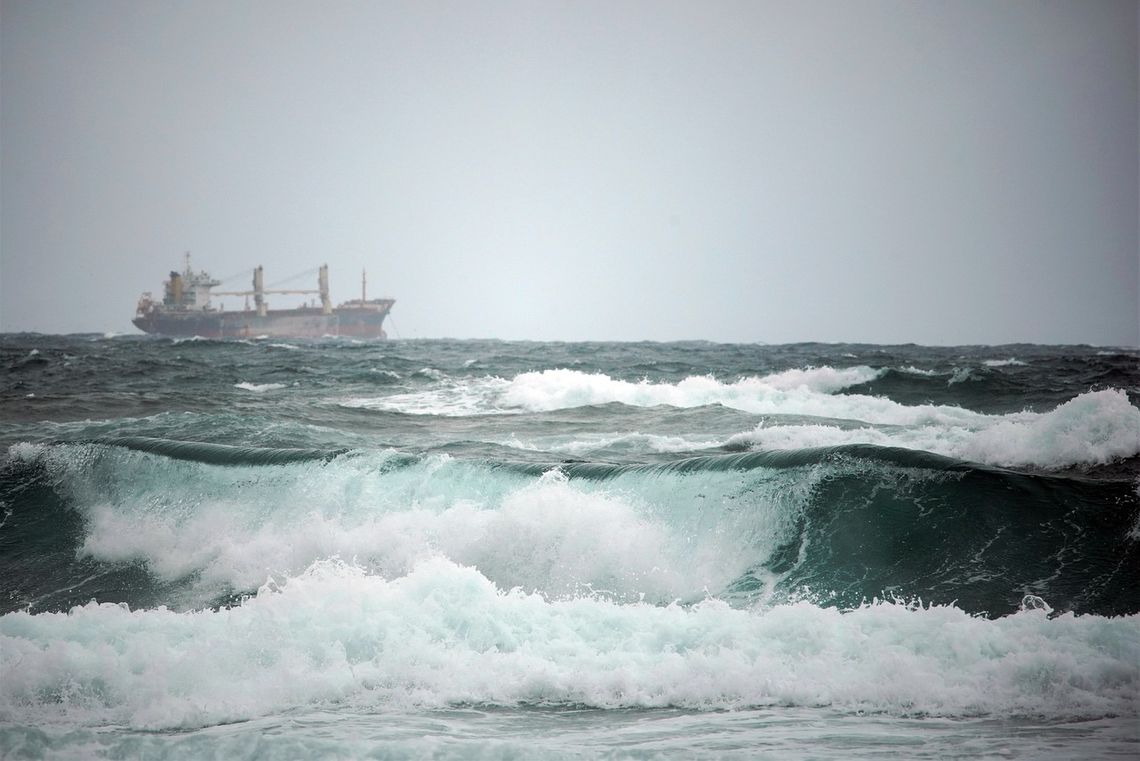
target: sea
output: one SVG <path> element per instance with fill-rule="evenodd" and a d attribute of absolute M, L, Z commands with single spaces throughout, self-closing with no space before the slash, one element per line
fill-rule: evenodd
<path fill-rule="evenodd" d="M 938 347 L 855 344 L 556 343 L 479 340 L 206 340 L 127 335 L 5 334 L 0 341 L 0 752 L 4 758 L 517 759 L 599 758 L 944 759 L 1137 759 L 1140 747 L 1140 350 L 1120 347 L 1014 345 Z"/>

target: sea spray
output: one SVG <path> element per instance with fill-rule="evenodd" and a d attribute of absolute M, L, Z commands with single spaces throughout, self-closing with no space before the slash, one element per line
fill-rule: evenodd
<path fill-rule="evenodd" d="M 1140 617 L 1047 616 L 1044 610 L 1028 610 L 993 620 L 975 618 L 956 608 L 877 602 L 846 611 L 800 602 L 758 612 L 740 610 L 714 599 L 690 606 L 617 603 L 587 596 L 553 601 L 540 594 L 500 589 L 477 571 L 440 558 L 419 562 L 407 575 L 388 579 L 337 561 L 320 561 L 295 578 L 268 582 L 254 597 L 232 608 L 184 613 L 93 603 L 55 614 L 12 613 L 0 619 L 0 639 L 5 678 L 0 686 L 0 715 L 6 723 L 51 717 L 88 725 L 111 723 L 146 729 L 184 728 L 247 720 L 296 705 L 328 702 L 429 707 L 452 705 L 576 705 L 602 708 L 665 707 L 718 710 L 763 706 L 825 706 L 898 715 L 1075 718 L 1133 714 L 1140 694 Z"/>
<path fill-rule="evenodd" d="M 43 592 L 58 605 L 90 591 L 94 563 L 110 574 L 146 572 L 133 586 L 146 600 L 156 586 L 180 592 L 167 600 L 175 609 L 217 603 L 251 592 L 270 574 L 295 575 L 323 557 L 349 558 L 384 576 L 405 574 L 415 563 L 435 554 L 478 567 L 496 584 L 563 598 L 589 590 L 617 601 L 692 602 L 712 593 L 746 607 L 802 597 L 806 588 L 826 592 L 829 603 L 851 605 L 884 593 L 959 604 L 967 611 L 995 615 L 1010 611 L 1027 592 L 1051 597 L 1061 609 L 1112 615 L 1140 608 L 1130 572 L 1138 567 L 1137 546 L 1129 539 L 1140 505 L 1131 483 L 1077 482 L 979 467 L 934 455 L 866 446 L 713 455 L 642 466 L 569 463 L 548 466 L 459 460 L 446 455 L 409 456 L 393 451 L 329 454 L 170 444 L 128 439 L 119 444 L 97 443 L 15 447 L 9 466 L 19 488 L 51 488 L 53 509 L 75 528 L 56 539 L 55 566 L 41 568 Z M 102 599 L 138 604 L 130 589 L 103 591 Z M 23 592 L 12 602 L 49 604 Z"/>
<path fill-rule="evenodd" d="M 834 424 L 788 425 L 774 426 L 767 422 L 760 424 L 755 431 L 732 437 L 727 443 L 731 446 L 748 445 L 765 448 L 792 449 L 853 444 L 906 447 L 994 465 L 1051 468 L 1105 464 L 1118 459 L 1140 456 L 1140 410 L 1130 404 L 1125 394 L 1117 389 L 1083 394 L 1047 413 L 1026 413 L 979 420 L 970 425 L 924 425 L 904 428 L 842 427 Z"/>
<path fill-rule="evenodd" d="M 0 755 L 7 757 L 728 757 L 1133 757 L 1140 738 L 1140 541 L 1140 354 L 1128 348 L 546 343 L 487 341 L 171 340 L 94 336 L 6 336 L 0 350 L 0 676 Z"/>

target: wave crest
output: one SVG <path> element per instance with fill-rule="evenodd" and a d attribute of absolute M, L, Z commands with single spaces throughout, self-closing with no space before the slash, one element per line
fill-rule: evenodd
<path fill-rule="evenodd" d="M 1034 467 L 1052 469 L 1089 465 L 1101 465 L 1140 455 L 1140 410 L 1131 405 L 1126 394 L 1117 388 L 1083 394 L 1047 413 L 1021 413 L 1003 416 L 978 415 L 956 425 L 934 424 L 911 427 L 841 427 L 829 424 L 803 424 L 781 425 L 763 421 L 754 431 L 732 437 L 726 444 L 731 447 L 749 446 L 767 449 L 791 449 L 861 444 L 922 450 L 959 459 L 1007 467 Z"/>
<path fill-rule="evenodd" d="M 140 729 L 173 729 L 244 720 L 302 705 L 334 701 L 364 706 L 573 705 L 607 708 L 670 706 L 702 710 L 773 706 L 826 706 L 899 715 L 1084 717 L 1135 716 L 1140 687 L 1140 617 L 1047 616 L 1044 610 L 1026 610 L 992 621 L 975 618 L 952 606 L 918 607 L 880 601 L 845 612 L 800 602 L 759 613 L 735 609 L 714 599 L 691 607 L 617 604 L 587 597 L 555 602 L 523 591 L 503 591 L 473 568 L 436 558 L 419 563 L 405 576 L 387 579 L 336 561 L 319 562 L 295 577 L 264 585 L 256 595 L 237 607 L 184 614 L 92 603 L 61 614 L 0 616 L 0 712 L 9 719 L 38 722 L 56 714 L 87 723 L 114 723 Z M 107 647 L 109 642 L 146 646 Z"/>

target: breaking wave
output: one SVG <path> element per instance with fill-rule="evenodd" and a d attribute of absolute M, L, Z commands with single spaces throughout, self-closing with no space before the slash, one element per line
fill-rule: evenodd
<path fill-rule="evenodd" d="M 900 715 L 1080 717 L 1133 714 L 1140 687 L 1140 618 L 1049 617 L 1044 610 L 1029 609 L 989 622 L 952 607 L 872 603 L 847 612 L 796 602 L 757 614 L 711 599 L 692 606 L 618 605 L 602 599 L 549 600 L 543 595 L 499 588 L 476 569 L 439 558 L 419 562 L 405 576 L 386 578 L 338 561 L 321 561 L 288 580 L 266 582 L 255 596 L 232 608 L 179 614 L 166 610 L 131 611 L 125 606 L 91 603 L 59 614 L 12 614 L 0 618 L 0 642 L 6 677 L 0 684 L 0 717 L 9 722 L 64 716 L 81 723 L 118 724 L 143 729 L 188 728 L 250 719 L 298 705 L 331 702 L 358 706 L 569 705 L 608 708 L 674 706 L 702 710 L 771 706 L 827 706 Z"/>
<path fill-rule="evenodd" d="M 731 438 L 727 445 L 787 449 L 860 443 L 904 447 L 1000 466 L 1032 466 L 1055 469 L 1078 465 L 1099 465 L 1140 455 L 1140 410 L 1131 405 L 1124 392 L 1116 389 L 1085 393 L 1047 413 L 1027 413 L 976 419 L 972 425 L 922 425 L 908 428 L 842 427 L 833 424 L 773 425 L 763 421 L 754 431 Z"/>
<path fill-rule="evenodd" d="M 1 541 L 17 566 L 21 548 L 37 548 L 38 572 L 14 571 L 1 583 L 10 606 L 56 611 L 89 599 L 190 608 L 222 604 L 257 589 L 269 576 L 295 576 L 320 559 L 342 557 L 388 579 L 406 574 L 420 562 L 437 555 L 474 567 L 502 589 L 521 588 L 562 600 L 588 593 L 619 602 L 692 603 L 712 594 L 740 606 L 768 606 L 806 596 L 820 604 L 849 607 L 886 594 L 956 604 L 973 613 L 999 615 L 1015 609 L 1025 594 L 1041 595 L 1059 610 L 1116 615 L 1140 611 L 1140 594 L 1132 580 L 1140 567 L 1134 528 L 1140 520 L 1140 500 L 1132 483 L 1027 475 L 915 451 L 864 445 L 690 458 L 661 465 L 539 464 L 484 462 L 363 450 L 340 453 L 285 450 L 246 451 L 228 446 L 146 441 L 13 447 L 5 464 L 3 502 L 16 506 Z M 15 495 L 37 494 L 43 506 L 31 513 Z"/>

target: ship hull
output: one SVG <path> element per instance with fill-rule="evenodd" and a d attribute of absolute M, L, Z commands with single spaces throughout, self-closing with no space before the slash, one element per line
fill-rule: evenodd
<path fill-rule="evenodd" d="M 270 310 L 264 316 L 252 311 L 167 312 L 154 311 L 136 316 L 133 321 L 135 326 L 147 333 L 175 337 L 236 338 L 274 337 L 289 338 L 318 338 L 326 336 L 340 336 L 366 338 L 386 338 L 383 323 L 391 305 L 377 305 L 370 303 L 364 308 L 338 308 L 328 315 L 317 309 Z"/>

